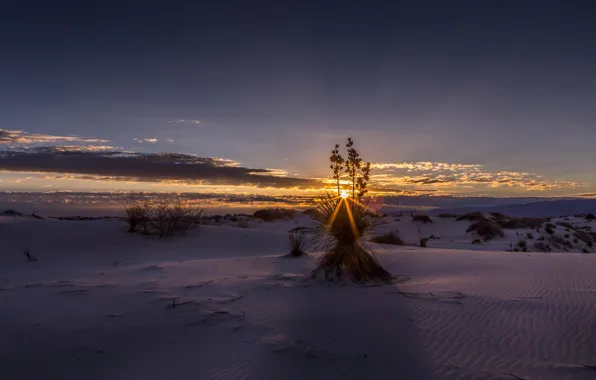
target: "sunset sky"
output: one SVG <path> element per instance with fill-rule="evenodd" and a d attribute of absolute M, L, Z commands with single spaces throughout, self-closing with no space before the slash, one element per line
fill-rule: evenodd
<path fill-rule="evenodd" d="M 330 176 L 328 160 L 332 147 L 351 136 L 365 160 L 373 162 L 373 189 L 389 193 L 509 196 L 573 196 L 596 193 L 596 21 L 596 5 L 586 1 L 396 1 L 374 8 L 361 1 L 55 1 L 7 2 L 0 15 L 0 191 L 100 191 L 123 190 L 239 192 L 271 194 L 317 191 L 324 185 L 319 180 Z"/>

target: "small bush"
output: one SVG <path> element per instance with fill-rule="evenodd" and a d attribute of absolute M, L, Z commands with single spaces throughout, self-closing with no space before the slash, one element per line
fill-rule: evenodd
<path fill-rule="evenodd" d="M 586 215 L 585 218 L 587 220 L 596 220 L 596 215 L 590 213 Z"/>
<path fill-rule="evenodd" d="M 28 262 L 34 262 L 38 261 L 38 258 L 34 255 L 31 253 L 29 249 L 25 249 L 24 252 L 23 252 L 26 257 Z"/>
<path fill-rule="evenodd" d="M 125 220 L 129 226 L 129 232 L 135 232 L 140 228 L 144 234 L 157 234 L 160 238 L 172 235 L 179 232 L 182 233 L 187 231 L 191 226 L 200 224 L 204 213 L 202 209 L 193 208 L 179 197 L 175 196 L 165 195 L 154 202 L 144 199 L 139 194 L 131 194 L 125 201 L 124 205 L 125 213 Z"/>
<path fill-rule="evenodd" d="M 252 216 L 256 219 L 260 219 L 267 222 L 270 222 L 281 219 L 289 219 L 293 218 L 296 212 L 296 211 L 291 209 L 273 208 L 268 209 L 264 209 L 256 211 Z"/>
<path fill-rule="evenodd" d="M 530 218 L 526 217 L 522 218 L 509 218 L 508 217 L 504 218 L 496 219 L 495 222 L 501 227 L 505 229 L 521 229 L 525 228 L 532 229 L 541 227 L 544 222 L 544 219 L 538 218 Z"/>
<path fill-rule="evenodd" d="M 567 229 L 573 230 L 576 228 L 568 222 L 557 222 L 556 224 L 563 227 Z"/>
<path fill-rule="evenodd" d="M 15 209 L 5 209 L 0 215 L 1 216 L 21 217 L 23 216 L 23 214 L 14 210 Z"/>
<path fill-rule="evenodd" d="M 551 236 L 549 240 L 551 244 L 555 247 L 559 249 L 566 248 L 572 248 L 572 244 L 568 241 L 559 236 Z"/>
<path fill-rule="evenodd" d="M 547 225 L 547 228 L 546 226 L 545 230 L 549 235 L 553 235 L 555 231 L 554 230 L 553 228 Z"/>
<path fill-rule="evenodd" d="M 249 222 L 246 220 L 240 220 L 234 225 L 238 228 L 249 228 Z"/>
<path fill-rule="evenodd" d="M 445 213 L 443 213 L 438 215 L 439 218 L 456 218 L 458 217 L 457 214 Z"/>
<path fill-rule="evenodd" d="M 545 244 L 545 243 L 540 241 L 534 244 L 534 248 L 538 251 L 544 252 L 548 252 L 551 250 L 549 245 Z"/>
<path fill-rule="evenodd" d="M 471 221 L 478 221 L 487 220 L 483 213 L 479 212 L 472 212 L 474 213 L 465 214 L 460 216 L 456 218 L 456 221 L 462 221 L 466 220 Z"/>
<path fill-rule="evenodd" d="M 289 256 L 293 257 L 297 257 L 301 256 L 305 254 L 304 250 L 305 246 L 305 235 L 298 233 L 288 233 L 289 240 L 290 250 Z"/>
<path fill-rule="evenodd" d="M 467 233 L 473 232 L 483 239 L 484 241 L 488 241 L 498 236 L 503 237 L 504 234 L 501 228 L 496 224 L 490 221 L 486 220 L 481 220 L 483 221 L 478 221 L 471 224 L 466 230 Z"/>
<path fill-rule="evenodd" d="M 370 242 L 374 243 L 390 245 L 403 245 L 404 243 L 402 239 L 399 236 L 397 232 L 390 232 L 388 233 L 383 235 L 379 235 L 375 236 L 370 239 Z"/>
<path fill-rule="evenodd" d="M 421 222 L 425 224 L 429 223 L 433 223 L 432 219 L 427 215 L 420 214 L 418 215 L 413 215 L 412 213 L 412 221 L 415 222 Z"/>
<path fill-rule="evenodd" d="M 534 238 L 534 234 L 533 236 L 532 232 L 528 232 L 526 235 L 528 239 L 533 240 Z"/>
<path fill-rule="evenodd" d="M 128 232 L 132 233 L 137 231 L 138 228 L 142 228 L 143 232 L 148 234 L 150 227 L 149 225 L 151 217 L 151 203 L 140 195 L 132 192 L 124 201 L 124 205 L 125 215 L 124 220 L 128 223 L 129 227 Z"/>
<path fill-rule="evenodd" d="M 483 242 L 479 239 L 475 239 L 470 243 L 472 244 L 477 244 L 475 245 L 480 244 Z"/>
<path fill-rule="evenodd" d="M 517 242 L 517 247 L 524 252 L 527 252 L 527 244 L 525 240 L 522 239 Z"/>

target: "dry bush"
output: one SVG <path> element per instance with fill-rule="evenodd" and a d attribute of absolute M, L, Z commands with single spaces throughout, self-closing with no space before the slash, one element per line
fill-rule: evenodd
<path fill-rule="evenodd" d="M 572 244 L 567 240 L 566 240 L 559 236 L 551 236 L 549 240 L 551 244 L 555 247 L 560 249 L 567 248 L 572 248 Z"/>
<path fill-rule="evenodd" d="M 490 221 L 486 220 L 483 220 L 472 223 L 466 230 L 467 233 L 473 232 L 480 237 L 486 242 L 498 236 L 504 237 L 504 234 L 500 226 Z"/>
<path fill-rule="evenodd" d="M 375 225 L 375 221 L 369 214 L 365 205 L 354 202 L 350 199 L 335 198 L 329 195 L 319 201 L 316 207 L 318 211 L 314 226 L 311 230 L 314 238 L 314 243 L 323 253 L 318 260 L 315 274 L 323 272 L 327 280 L 339 280 L 346 277 L 357 283 L 374 282 L 394 282 L 394 277 L 380 265 L 373 252 L 363 244 L 361 238 L 369 232 Z"/>
<path fill-rule="evenodd" d="M 386 234 L 373 236 L 369 241 L 373 243 L 383 244 L 388 245 L 403 245 L 404 243 L 397 232 L 390 232 Z"/>
<path fill-rule="evenodd" d="M 586 215 L 585 218 L 587 220 L 596 220 L 596 215 L 590 213 Z"/>
<path fill-rule="evenodd" d="M 480 221 L 487 220 L 483 213 L 479 212 L 472 212 L 474 213 L 465 214 L 460 216 L 456 218 L 456 221 L 462 221 L 466 220 L 471 221 Z"/>
<path fill-rule="evenodd" d="M 158 200 L 154 202 L 144 199 L 138 194 L 130 194 L 125 203 L 125 220 L 129 225 L 129 232 L 135 232 L 140 228 L 144 234 L 157 234 L 160 238 L 172 235 L 176 233 L 185 233 L 191 226 L 200 224 L 204 211 L 198 208 L 194 208 L 188 203 L 183 201 L 180 197 L 167 195 L 161 196 Z"/>
<path fill-rule="evenodd" d="M 150 222 L 152 209 L 151 207 L 151 203 L 141 195 L 136 193 L 130 193 L 124 202 L 125 215 L 124 220 L 128 223 L 129 227 L 128 232 L 132 233 L 137 231 L 137 228 L 142 228 L 143 233 L 150 234 Z"/>
<path fill-rule="evenodd" d="M 154 225 L 160 238 L 173 235 L 176 233 L 185 233 L 191 226 L 199 224 L 200 220 L 204 213 L 202 209 L 193 208 L 189 203 L 185 202 L 179 197 L 162 196 L 153 206 L 154 214 Z"/>
<path fill-rule="evenodd" d="M 289 239 L 290 251 L 289 256 L 294 257 L 298 257 L 306 254 L 305 251 L 305 235 L 301 233 L 290 232 L 288 235 Z"/>
<path fill-rule="evenodd" d="M 236 227 L 241 228 L 249 228 L 250 226 L 248 221 L 246 220 L 239 220 L 235 225 Z"/>
<path fill-rule="evenodd" d="M 447 213 L 443 213 L 438 215 L 439 218 L 456 218 L 459 216 L 456 214 Z"/>
<path fill-rule="evenodd" d="M 508 217 L 504 216 L 505 217 L 493 219 L 494 222 L 498 224 L 501 228 L 508 229 L 533 229 L 540 228 L 545 221 L 545 219 L 539 218 L 531 218 L 527 217 L 517 218 Z"/>
<path fill-rule="evenodd" d="M 517 242 L 517 247 L 524 252 L 527 252 L 527 244 L 525 240 L 522 239 Z"/>
<path fill-rule="evenodd" d="M 23 214 L 13 209 L 7 209 L 0 213 L 0 216 L 4 216 L 19 217 L 23 217 Z"/>
<path fill-rule="evenodd" d="M 281 219 L 290 219 L 294 217 L 297 211 L 291 209 L 273 208 L 268 209 L 264 209 L 256 211 L 252 216 L 256 219 L 260 219 L 264 221 L 269 222 Z"/>
<path fill-rule="evenodd" d="M 539 241 L 534 244 L 534 248 L 539 251 L 546 252 L 552 251 L 551 250 L 550 245 L 543 243 L 545 242 Z"/>
<path fill-rule="evenodd" d="M 533 236 L 532 232 L 528 232 L 526 235 L 528 239 L 533 240 L 534 238 L 534 234 Z"/>
<path fill-rule="evenodd" d="M 432 219 L 427 215 L 421 214 L 416 215 L 412 214 L 411 214 L 413 223 L 414 222 L 421 222 L 425 224 L 429 223 L 433 223 Z"/>
<path fill-rule="evenodd" d="M 578 239 L 587 244 L 593 244 L 593 239 L 591 235 L 583 231 L 575 231 L 574 236 Z"/>
<path fill-rule="evenodd" d="M 575 227 L 568 222 L 557 222 L 556 224 L 563 227 L 568 229 L 575 230 Z"/>

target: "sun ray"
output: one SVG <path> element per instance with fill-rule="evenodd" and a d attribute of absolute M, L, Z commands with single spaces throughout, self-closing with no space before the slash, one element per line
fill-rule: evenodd
<path fill-rule="evenodd" d="M 346 201 L 346 208 L 350 225 L 352 232 L 357 239 L 361 236 L 360 235 L 356 226 L 354 220 L 351 209 L 347 203 Z"/>
<path fill-rule="evenodd" d="M 337 204 L 333 213 L 329 219 L 329 225 L 332 225 L 341 207 L 341 205 L 344 201 L 343 197 L 338 204 Z M 335 199 L 337 198 L 333 198 L 331 199 Z"/>

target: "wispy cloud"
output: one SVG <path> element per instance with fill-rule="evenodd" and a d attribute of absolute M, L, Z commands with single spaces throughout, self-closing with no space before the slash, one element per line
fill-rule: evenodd
<path fill-rule="evenodd" d="M 158 142 L 158 139 L 154 138 L 134 138 L 133 140 L 140 143 L 149 143 L 154 144 Z"/>
<path fill-rule="evenodd" d="M 193 119 L 187 120 L 189 119 L 180 119 L 176 120 L 172 120 L 168 121 L 168 123 L 181 124 L 200 124 L 200 120 Z"/>
<path fill-rule="evenodd" d="M 509 171 L 490 171 L 478 164 L 454 164 L 438 162 L 402 162 L 400 163 L 377 163 L 372 165 L 373 169 L 372 183 L 378 187 L 387 189 L 398 188 L 419 188 L 433 189 L 441 191 L 463 192 L 477 191 L 483 189 L 497 189 L 502 188 L 517 189 L 525 191 L 541 191 L 567 189 L 585 186 L 577 182 L 544 179 L 541 175 L 533 173 Z"/>
<path fill-rule="evenodd" d="M 27 133 L 21 130 L 16 130 L 0 129 L 0 144 L 30 144 L 43 143 L 66 142 L 93 143 L 107 143 L 108 140 L 89 138 L 74 136 L 64 136 L 44 134 Z"/>

